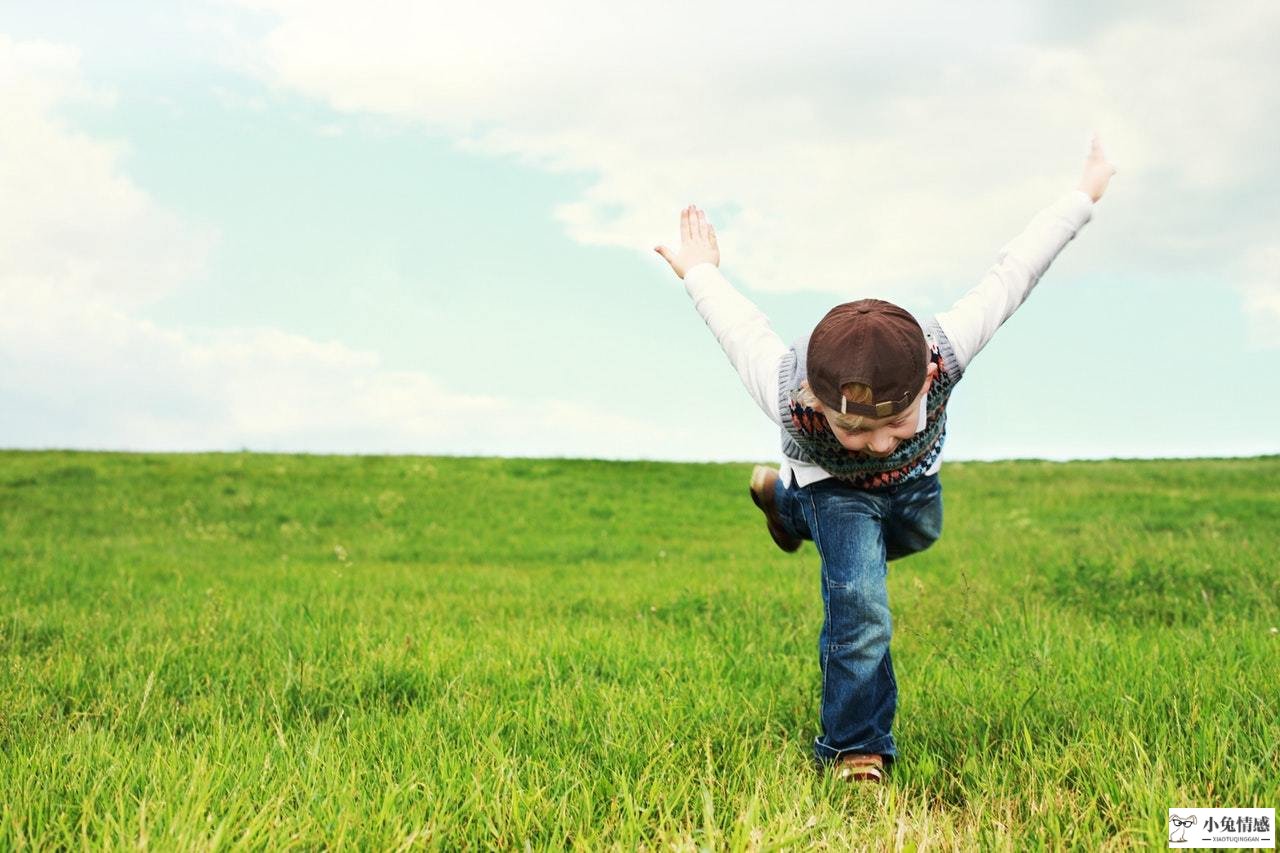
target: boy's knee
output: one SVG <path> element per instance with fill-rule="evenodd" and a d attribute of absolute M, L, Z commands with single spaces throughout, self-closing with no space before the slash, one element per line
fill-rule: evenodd
<path fill-rule="evenodd" d="M 893 560 L 926 550 L 940 539 L 942 528 L 942 515 L 940 502 L 934 506 L 918 513 L 898 529 L 887 544 L 888 559 Z"/>
<path fill-rule="evenodd" d="M 922 551 L 927 549 L 937 542 L 941 534 L 941 520 L 939 516 L 936 524 L 930 524 L 922 526 L 917 529 L 915 541 L 917 551 Z"/>
<path fill-rule="evenodd" d="M 926 532 L 913 531 L 900 536 L 887 548 L 887 560 L 892 561 L 925 551 L 940 538 L 940 531 Z"/>
<path fill-rule="evenodd" d="M 892 622 L 887 602 L 878 601 L 857 586 L 833 586 L 828 589 L 829 615 L 830 624 L 827 634 L 827 642 L 830 647 L 853 651 L 860 656 L 864 654 L 877 658 L 890 643 L 892 632 Z"/>

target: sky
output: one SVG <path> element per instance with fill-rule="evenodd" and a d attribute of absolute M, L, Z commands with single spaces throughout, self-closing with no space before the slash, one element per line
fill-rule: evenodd
<path fill-rule="evenodd" d="M 767 314 L 784 341 L 801 337 L 833 304 L 874 295 L 928 316 L 973 287 L 1035 213 L 1075 187 L 1094 132 L 1119 170 L 1093 217 L 970 368 L 950 400 L 946 455 L 949 459 L 1216 456 L 1280 453 L 1280 86 L 1280 6 L 1273 3 L 932 3 L 860 9 L 845 3 L 474 3 L 188 0 L 99 4 L 0 1 L 0 447 L 174 451 L 220 450 L 596 457 L 711 461 L 776 459 L 779 432 L 751 400 L 655 245 L 677 246 L 679 209 L 696 202 L 717 227 L 725 276 Z"/>

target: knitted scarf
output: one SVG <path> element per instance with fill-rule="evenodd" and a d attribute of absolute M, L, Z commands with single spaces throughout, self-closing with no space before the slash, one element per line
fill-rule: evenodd
<path fill-rule="evenodd" d="M 948 340 L 934 320 L 925 327 L 932 362 L 939 368 L 925 400 L 927 416 L 925 429 L 899 444 L 891 455 L 881 458 L 845 449 L 832 431 L 824 415 L 801 403 L 798 398 L 802 383 L 807 374 L 803 354 L 807 352 L 808 337 L 799 340 L 782 360 L 779 378 L 779 412 L 782 423 L 782 448 L 785 456 L 820 466 L 833 476 L 858 488 L 877 489 L 915 480 L 924 475 L 940 456 L 945 436 L 946 404 L 960 374 Z"/>

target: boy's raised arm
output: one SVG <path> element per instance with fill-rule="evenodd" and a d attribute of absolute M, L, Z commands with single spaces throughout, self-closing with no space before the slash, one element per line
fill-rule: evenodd
<path fill-rule="evenodd" d="M 1093 206 L 1102 196 L 1115 169 L 1107 160 L 1095 136 L 1079 186 L 1036 215 L 1021 233 L 999 251 L 995 263 L 980 282 L 950 308 L 935 317 L 947 336 L 955 355 L 959 370 L 963 371 L 980 350 L 990 341 L 996 331 L 1019 307 L 1059 253 L 1091 218 Z"/>
<path fill-rule="evenodd" d="M 779 423 L 778 402 L 778 364 L 788 348 L 773 330 L 767 318 L 754 304 L 737 292 L 718 270 L 720 256 L 714 228 L 707 220 L 704 212 L 691 205 L 681 213 L 681 246 L 677 252 L 662 246 L 655 247 L 655 251 L 663 257 L 682 280 L 697 309 L 720 344 L 750 395 L 774 423 Z"/>

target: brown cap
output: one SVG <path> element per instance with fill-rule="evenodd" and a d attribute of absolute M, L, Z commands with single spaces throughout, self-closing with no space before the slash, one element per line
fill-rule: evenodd
<path fill-rule="evenodd" d="M 829 411 L 878 419 L 900 413 L 910 406 L 924 384 L 929 356 L 922 328 L 909 312 L 891 303 L 875 299 L 865 299 L 839 305 L 827 313 L 811 333 L 806 358 L 808 378 L 811 390 Z M 869 385 L 873 392 L 873 403 L 853 403 L 844 397 L 840 389 L 849 382 Z"/>

